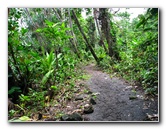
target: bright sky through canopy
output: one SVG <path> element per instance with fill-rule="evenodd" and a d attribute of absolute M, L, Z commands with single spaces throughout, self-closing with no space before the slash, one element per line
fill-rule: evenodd
<path fill-rule="evenodd" d="M 127 8 L 129 9 L 124 8 L 120 8 L 121 9 L 117 12 L 123 12 L 127 11 L 130 15 L 130 16 L 131 21 L 134 17 L 135 18 L 140 14 L 144 14 L 146 10 L 146 8 Z M 117 11 L 119 8 L 111 8 L 115 11 Z"/>
<path fill-rule="evenodd" d="M 131 21 L 134 17 L 135 18 L 140 14 L 144 14 L 146 10 L 146 8 L 126 8 L 128 9 L 124 8 L 120 8 L 121 9 L 117 12 L 123 12 L 127 11 L 130 15 L 130 16 Z M 85 10 L 83 13 L 82 11 L 82 15 L 85 19 L 87 17 L 86 14 Z M 117 11 L 119 8 L 110 8 L 114 11 Z"/>

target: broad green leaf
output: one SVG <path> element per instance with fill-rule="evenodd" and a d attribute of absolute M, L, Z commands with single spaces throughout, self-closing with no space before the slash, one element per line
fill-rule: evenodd
<path fill-rule="evenodd" d="M 50 71 L 46 73 L 41 82 L 42 85 L 46 85 L 45 84 L 49 78 L 51 74 L 54 70 L 55 69 L 51 70 Z"/>

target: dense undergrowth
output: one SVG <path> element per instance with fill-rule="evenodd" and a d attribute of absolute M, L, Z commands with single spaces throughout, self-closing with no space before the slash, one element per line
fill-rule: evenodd
<path fill-rule="evenodd" d="M 80 81 L 89 79 L 89 77 L 85 72 L 84 74 L 82 67 L 80 67 L 86 65 L 84 64 L 77 64 L 73 70 L 73 73 L 71 70 L 69 74 L 73 76 L 68 76 L 68 78 L 62 82 L 55 85 L 51 85 L 49 89 L 44 89 L 39 87 L 33 88 L 29 88 L 27 94 L 21 94 L 19 97 L 19 104 L 14 104 L 12 108 L 12 109 L 9 110 L 9 118 L 11 122 L 31 121 L 33 118 L 33 122 L 35 120 L 41 120 L 40 115 L 44 118 L 48 118 L 52 117 L 55 119 L 60 119 L 65 113 L 65 109 L 70 101 L 72 101 L 75 99 L 75 95 L 78 91 L 80 88 L 80 86 L 82 86 L 81 91 L 80 89 L 79 94 L 89 92 L 88 88 L 81 83 L 80 82 Z M 57 106 L 58 108 L 54 113 L 50 114 L 50 108 L 54 108 Z M 53 115 L 55 116 L 50 116 Z"/>

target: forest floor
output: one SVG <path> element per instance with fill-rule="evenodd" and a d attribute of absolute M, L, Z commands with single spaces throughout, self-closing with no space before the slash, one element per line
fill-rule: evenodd
<path fill-rule="evenodd" d="M 94 108 L 94 112 L 90 114 L 85 114 L 84 117 L 88 118 L 89 121 L 158 121 L 158 97 L 150 96 L 144 94 L 143 90 L 139 89 L 138 86 L 133 86 L 129 85 L 126 81 L 121 78 L 116 77 L 112 77 L 112 79 L 108 74 L 101 71 L 98 67 L 93 64 L 92 64 L 85 66 L 84 69 L 91 77 L 90 79 L 85 82 L 85 83 L 89 88 L 92 92 L 97 94 L 95 99 L 96 103 L 93 107 Z"/>

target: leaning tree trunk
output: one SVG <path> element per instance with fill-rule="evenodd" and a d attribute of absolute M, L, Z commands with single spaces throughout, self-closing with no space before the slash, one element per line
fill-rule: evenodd
<path fill-rule="evenodd" d="M 72 12 L 74 20 L 78 27 L 84 39 L 87 46 L 91 52 L 93 56 L 97 63 L 98 61 L 99 63 L 99 60 L 93 49 L 89 43 L 82 29 L 82 27 L 81 27 L 76 15 L 73 9 Z"/>

